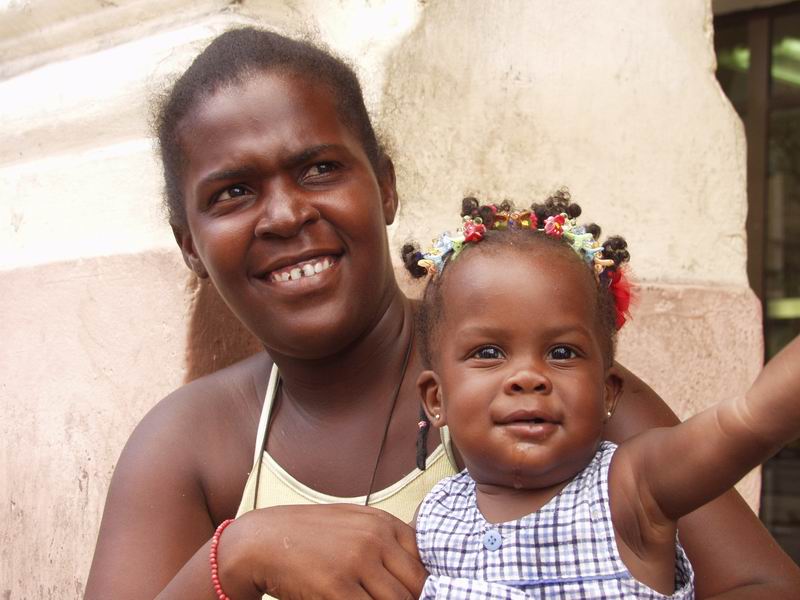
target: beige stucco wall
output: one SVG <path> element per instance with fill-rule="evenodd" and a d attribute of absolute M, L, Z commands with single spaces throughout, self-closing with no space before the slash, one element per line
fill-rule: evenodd
<path fill-rule="evenodd" d="M 466 192 L 494 198 L 537 199 L 566 183 L 587 214 L 629 238 L 642 291 L 633 322 L 621 336 L 620 357 L 684 415 L 747 386 L 758 370 L 761 353 L 759 307 L 746 286 L 744 144 L 742 126 L 715 83 L 710 3 L 700 0 L 580 0 L 512 2 L 317 0 L 286 1 L 158 0 L 0 0 L 0 361 L 3 418 L 0 428 L 0 592 L 5 599 L 81 597 L 109 479 L 123 442 L 146 410 L 187 376 L 214 368 L 254 346 L 228 323 L 208 323 L 215 295 L 189 279 L 160 212 L 158 172 L 147 130 L 147 101 L 215 34 L 236 23 L 258 22 L 292 33 L 313 33 L 358 63 L 371 106 L 395 153 L 403 205 L 391 235 L 398 245 L 413 231 L 418 239 L 455 224 L 457 201 Z M 757 502 L 758 480 L 751 476 L 743 489 L 752 505 Z"/>

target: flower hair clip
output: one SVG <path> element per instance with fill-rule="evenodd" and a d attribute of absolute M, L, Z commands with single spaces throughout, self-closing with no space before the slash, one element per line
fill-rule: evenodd
<path fill-rule="evenodd" d="M 626 322 L 631 299 L 631 287 L 621 267 L 629 258 L 626 242 L 620 237 L 611 237 L 601 245 L 599 241 L 600 228 L 594 224 L 583 226 L 577 224 L 577 218 L 582 213 L 580 207 L 570 202 L 570 193 L 563 187 L 543 203 L 531 205 L 530 210 L 517 210 L 508 203 L 481 205 L 476 198 L 468 197 L 462 201 L 462 226 L 455 233 L 445 232 L 433 240 L 431 247 L 421 253 L 413 244 L 406 244 L 403 249 L 403 260 L 414 277 L 434 276 L 443 269 L 446 263 L 457 258 L 467 244 L 478 244 L 491 229 L 499 231 L 513 229 L 536 231 L 549 237 L 562 240 L 585 261 L 593 271 L 598 284 L 608 287 L 614 297 L 617 315 L 616 324 L 618 329 Z"/>
<path fill-rule="evenodd" d="M 497 230 L 514 229 L 527 229 L 541 232 L 550 237 L 563 238 L 577 254 L 593 266 L 596 276 L 600 276 L 606 268 L 614 266 L 614 261 L 603 257 L 602 248 L 592 233 L 577 225 L 575 219 L 569 217 L 567 213 L 561 213 L 547 217 L 542 228 L 538 229 L 538 217 L 530 211 L 515 211 L 501 210 L 494 205 L 487 205 L 492 212 L 491 229 Z M 426 270 L 430 275 L 440 270 L 444 261 L 456 259 L 466 243 L 480 243 L 488 229 L 481 216 L 465 215 L 462 226 L 454 235 L 447 231 L 432 241 L 433 245 L 424 252 L 417 252 L 416 264 Z"/>
<path fill-rule="evenodd" d="M 433 240 L 433 245 L 423 252 L 416 252 L 413 258 L 418 266 L 424 269 L 429 274 L 434 274 L 441 269 L 445 259 L 452 260 L 456 258 L 466 243 L 478 243 L 484 238 L 486 227 L 480 217 L 464 216 L 462 227 L 453 235 L 448 230 Z"/>

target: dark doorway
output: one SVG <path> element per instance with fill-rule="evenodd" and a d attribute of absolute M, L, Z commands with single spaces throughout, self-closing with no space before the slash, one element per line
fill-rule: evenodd
<path fill-rule="evenodd" d="M 715 44 L 718 63 L 717 76 L 722 88 L 745 123 L 748 146 L 747 166 L 748 170 L 748 273 L 751 286 L 763 303 L 765 359 L 769 359 L 800 332 L 800 1 L 767 8 L 717 17 L 715 21 Z M 787 553 L 800 565 L 800 440 L 795 440 L 764 465 L 763 472 L 760 517 Z"/>

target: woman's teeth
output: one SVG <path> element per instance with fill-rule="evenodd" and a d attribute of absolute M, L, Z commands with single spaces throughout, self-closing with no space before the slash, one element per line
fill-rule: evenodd
<path fill-rule="evenodd" d="M 270 274 L 270 280 L 274 282 L 283 282 L 291 280 L 298 280 L 302 277 L 312 277 L 330 268 L 333 264 L 332 260 L 328 258 L 324 258 L 323 260 L 311 261 L 296 265 L 290 268 L 285 269 L 281 271 L 275 271 Z"/>

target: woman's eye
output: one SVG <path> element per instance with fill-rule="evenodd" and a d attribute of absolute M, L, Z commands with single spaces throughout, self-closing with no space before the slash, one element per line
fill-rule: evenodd
<path fill-rule="evenodd" d="M 488 346 L 477 349 L 472 355 L 472 359 L 473 358 L 484 360 L 495 360 L 502 359 L 504 356 L 503 352 L 498 348 L 493 346 Z"/>
<path fill-rule="evenodd" d="M 225 189 L 217 195 L 214 199 L 215 202 L 219 202 L 233 199 L 248 195 L 252 193 L 250 189 L 243 185 L 234 185 Z"/>
<path fill-rule="evenodd" d="M 303 178 L 307 179 L 313 179 L 323 177 L 331 174 L 338 170 L 338 165 L 333 162 L 323 162 L 312 165 L 305 173 Z"/>
<path fill-rule="evenodd" d="M 553 360 L 568 360 L 573 359 L 577 357 L 577 353 L 571 348 L 567 346 L 558 346 L 549 350 L 549 358 Z"/>

